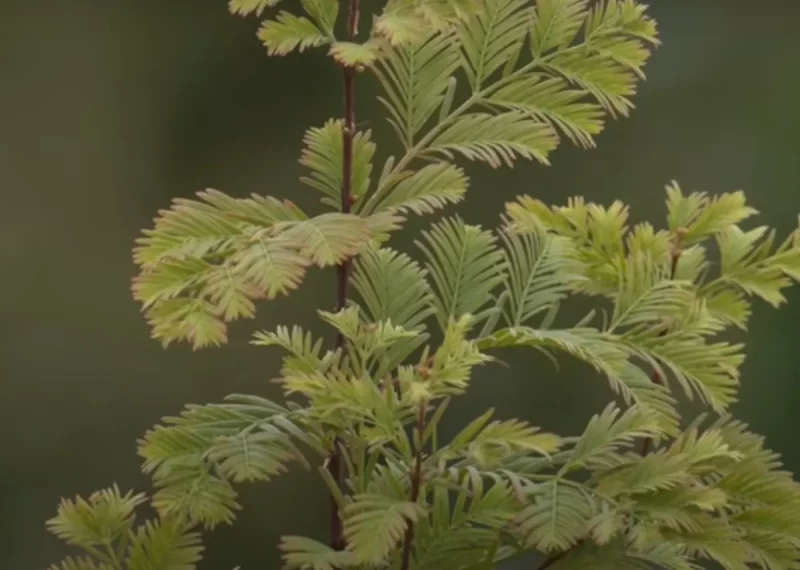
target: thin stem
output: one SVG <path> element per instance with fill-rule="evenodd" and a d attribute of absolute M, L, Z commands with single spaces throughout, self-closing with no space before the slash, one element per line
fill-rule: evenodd
<path fill-rule="evenodd" d="M 353 200 L 352 189 L 353 149 L 353 140 L 355 129 L 355 77 L 356 71 L 353 67 L 343 66 L 344 90 L 343 162 L 342 167 L 343 178 L 341 193 L 341 211 L 346 214 L 351 212 Z M 344 530 L 339 505 L 332 494 L 330 500 L 330 545 L 335 550 L 340 551 L 345 549 Z M 349 278 L 352 267 L 352 259 L 347 259 L 337 267 L 337 285 L 336 306 L 339 311 L 344 309 L 347 303 Z M 340 490 L 344 487 L 344 466 L 340 443 L 337 438 L 327 462 L 327 469 Z M 360 0 L 350 0 L 348 13 L 347 34 L 349 41 L 353 41 L 357 35 L 360 9 Z M 345 349 L 345 338 L 340 332 L 336 338 L 336 348 Z"/>
<path fill-rule="evenodd" d="M 422 403 L 419 409 L 417 421 L 415 429 L 416 451 L 414 471 L 411 481 L 411 488 L 410 499 L 412 503 L 416 503 L 419 498 L 420 490 L 422 483 L 422 467 L 423 463 L 422 452 L 422 443 L 426 427 L 425 423 L 426 413 L 426 404 Z M 408 521 L 404 539 L 401 562 L 401 570 L 409 570 L 411 565 L 411 554 L 413 547 L 415 526 L 413 522 Z"/>

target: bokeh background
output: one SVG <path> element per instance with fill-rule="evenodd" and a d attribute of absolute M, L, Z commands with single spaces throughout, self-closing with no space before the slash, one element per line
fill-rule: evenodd
<path fill-rule="evenodd" d="M 116 482 L 123 488 L 148 489 L 135 452 L 135 440 L 164 415 L 176 413 L 184 403 L 214 401 L 233 391 L 277 396 L 270 379 L 278 367 L 277 354 L 245 343 L 253 327 L 295 322 L 315 326 L 314 307 L 331 305 L 333 275 L 318 275 L 290 298 L 263 307 L 258 323 L 240 323 L 228 347 L 194 354 L 184 346 L 163 350 L 152 340 L 128 289 L 134 270 L 129 251 L 136 236 L 170 200 L 210 186 L 234 194 L 269 193 L 307 204 L 317 197 L 297 182 L 302 131 L 340 113 L 338 74 L 319 54 L 269 60 L 254 35 L 258 21 L 228 16 L 224 0 L 157 2 L 153 0 L 59 1 L 2 0 L 0 7 L 0 503 L 0 569 L 41 569 L 61 559 L 66 549 L 45 531 L 44 520 L 54 513 L 60 496 L 89 492 Z M 630 203 L 637 219 L 664 220 L 664 185 L 674 178 L 686 189 L 714 192 L 745 189 L 764 222 L 790 232 L 800 211 L 800 3 L 789 0 L 651 0 L 665 43 L 653 57 L 632 118 L 609 126 L 593 152 L 562 147 L 550 168 L 524 164 L 498 174 L 476 166 L 472 193 L 458 211 L 470 222 L 494 223 L 503 203 L 523 191 L 557 204 L 578 193 L 603 203 L 618 198 Z M 776 312 L 760 304 L 752 321 L 739 414 L 784 454 L 789 468 L 800 471 L 797 324 L 800 317 L 800 290 L 794 289 L 788 307 Z M 324 495 L 313 477 L 295 470 L 272 485 L 244 487 L 242 500 L 246 507 L 235 526 L 214 532 L 203 568 L 253 570 L 278 567 L 276 543 L 281 533 L 325 535 Z M 606 387 L 570 365 L 558 376 L 545 359 L 515 359 L 512 372 L 494 369 L 480 375 L 451 418 L 455 424 L 475 415 L 491 399 L 502 415 L 516 414 L 552 429 L 573 432 L 610 397 Z M 389 133 L 369 84 L 359 85 L 360 117 L 385 141 Z M 398 238 L 399 248 L 410 243 L 407 234 Z"/>

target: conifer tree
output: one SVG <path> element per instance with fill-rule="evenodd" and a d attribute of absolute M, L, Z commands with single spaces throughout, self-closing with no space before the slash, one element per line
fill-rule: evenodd
<path fill-rule="evenodd" d="M 273 403 L 257 395 L 230 395 L 224 402 L 190 406 L 143 435 L 138 448 L 155 489 L 151 497 L 113 488 L 62 502 L 48 528 L 85 553 L 53 567 L 65 570 L 191 570 L 201 558 L 201 533 L 232 522 L 239 508 L 236 487 L 244 482 L 269 481 L 297 465 L 316 469 L 330 496 L 330 537 L 285 536 L 279 546 L 287 569 L 489 570 L 522 553 L 541 552 L 540 569 L 692 569 L 711 561 L 729 570 L 800 568 L 800 488 L 762 439 L 728 414 L 737 397 L 744 345 L 720 339 L 745 328 L 755 300 L 779 307 L 787 287 L 800 278 L 800 230 L 780 241 L 772 229 L 748 224 L 756 213 L 740 191 L 713 196 L 667 186 L 665 224 L 630 224 L 624 203 L 604 205 L 576 196 L 555 207 L 525 195 L 506 205 L 496 228 L 475 226 L 452 214 L 432 222 L 408 253 L 387 244 L 409 216 L 429 216 L 465 198 L 470 161 L 499 168 L 530 160 L 546 164 L 559 143 L 590 148 L 608 120 L 627 116 L 647 58 L 658 43 L 656 24 L 637 0 L 389 0 L 379 6 L 354 0 L 229 0 L 232 13 L 264 19 L 257 34 L 271 56 L 322 48 L 343 73 L 344 108 L 340 117 L 307 130 L 300 161 L 308 173 L 300 182 L 320 194 L 320 212 L 306 213 L 290 201 L 260 194 L 238 199 L 211 189 L 162 211 L 136 244 L 134 296 L 142 305 L 154 338 L 165 345 L 185 341 L 197 349 L 223 344 L 232 322 L 253 317 L 258 303 L 291 294 L 313 267 L 337 272 L 338 306 L 320 308 L 319 316 L 337 335 L 333 346 L 295 325 L 255 333 L 252 344 L 284 351 L 278 378 L 287 400 Z M 608 382 L 615 396 L 579 433 L 563 436 L 519 420 L 495 419 L 492 409 L 470 421 L 448 442 L 438 430 L 451 400 L 467 393 L 474 368 L 492 366 L 513 346 L 587 362 Z M 369 131 L 356 128 L 354 77 L 372 75 L 382 88 L 381 102 L 399 145 L 379 151 Z M 596 309 L 577 322 L 565 321 L 558 308 L 578 297 L 590 297 Z M 709 410 L 701 418 L 679 416 L 678 397 L 700 400 Z M 136 510 L 148 499 L 159 513 L 155 519 L 137 523 Z"/>

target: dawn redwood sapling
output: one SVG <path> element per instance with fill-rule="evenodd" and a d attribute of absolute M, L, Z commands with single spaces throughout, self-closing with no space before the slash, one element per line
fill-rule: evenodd
<path fill-rule="evenodd" d="M 461 162 L 477 161 L 501 168 L 527 159 L 544 163 L 561 141 L 592 148 L 606 120 L 626 116 L 649 53 L 658 43 L 655 22 L 636 0 L 389 0 L 385 3 L 327 0 L 230 0 L 231 12 L 266 18 L 257 33 L 271 56 L 323 47 L 342 72 L 343 116 L 307 130 L 300 161 L 309 170 L 302 183 L 320 193 L 322 212 L 308 214 L 289 201 L 256 194 L 244 199 L 207 189 L 195 200 L 177 199 L 139 239 L 133 256 L 140 269 L 133 288 L 156 338 L 165 345 L 184 340 L 197 349 L 225 343 L 228 323 L 255 316 L 255 302 L 290 294 L 313 267 L 336 270 L 337 305 L 318 314 L 338 335 L 331 346 L 295 325 L 257 333 L 252 343 L 286 351 L 278 379 L 288 399 L 280 404 L 255 395 L 231 395 L 222 403 L 191 406 L 145 434 L 138 447 L 156 487 L 151 500 L 159 518 L 137 524 L 135 512 L 147 497 L 113 488 L 62 503 L 49 529 L 86 553 L 53 567 L 65 570 L 192 570 L 202 554 L 200 531 L 233 521 L 238 505 L 236 484 L 269 480 L 296 464 L 316 466 L 330 496 L 330 537 L 285 536 L 280 546 L 288 569 L 489 570 L 520 554 L 540 552 L 542 569 L 690 569 L 710 560 L 728 569 L 800 567 L 800 488 L 760 438 L 727 414 L 737 395 L 744 346 L 720 340 L 720 333 L 746 328 L 753 297 L 779 307 L 784 289 L 800 278 L 800 231 L 777 243 L 774 230 L 740 226 L 755 214 L 741 191 L 713 196 L 668 186 L 666 227 L 628 224 L 628 208 L 618 201 L 606 207 L 575 196 L 555 208 L 527 195 L 507 204 L 497 228 L 486 229 L 450 215 L 432 224 L 415 244 L 423 262 L 386 244 L 409 215 L 428 215 L 462 200 L 470 183 Z M 495 420 L 490 409 L 446 442 L 437 433 L 449 401 L 467 392 L 473 368 L 490 365 L 512 346 L 584 360 L 609 382 L 614 398 L 576 437 L 562 437 L 518 420 Z M 381 100 L 400 151 L 380 159 L 370 131 L 356 127 L 355 76 L 371 74 L 382 88 Z M 578 322 L 563 322 L 558 307 L 578 296 L 592 297 L 597 309 Z M 677 409 L 675 391 L 706 404 L 710 416 L 683 421 Z"/>

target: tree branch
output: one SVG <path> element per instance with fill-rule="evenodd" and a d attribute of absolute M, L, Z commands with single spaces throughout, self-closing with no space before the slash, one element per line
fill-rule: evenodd
<path fill-rule="evenodd" d="M 343 179 L 341 194 L 341 212 L 350 214 L 353 203 L 352 186 L 353 154 L 353 143 L 355 128 L 355 68 L 343 65 L 344 93 L 343 161 L 342 167 Z M 336 500 L 330 496 L 330 545 L 334 550 L 341 551 L 346 547 L 341 516 Z M 352 259 L 348 259 L 337 267 L 337 285 L 336 306 L 338 311 L 343 310 L 347 305 L 349 279 L 352 267 Z M 328 459 L 328 471 L 341 490 L 344 486 L 344 468 L 338 439 Z M 357 35 L 360 9 L 359 0 L 350 0 L 349 5 L 347 31 L 348 40 L 353 41 Z M 336 338 L 336 347 L 343 349 L 345 345 L 345 338 L 340 332 Z"/>
<path fill-rule="evenodd" d="M 414 471 L 411 481 L 411 487 L 410 500 L 414 503 L 418 502 L 422 480 L 422 466 L 423 460 L 422 439 L 426 428 L 425 424 L 426 404 L 423 402 L 420 406 L 416 425 L 415 429 L 417 442 Z M 411 554 L 413 547 L 415 526 L 413 522 L 408 521 L 404 539 L 401 562 L 401 570 L 409 570 L 411 566 Z"/>

